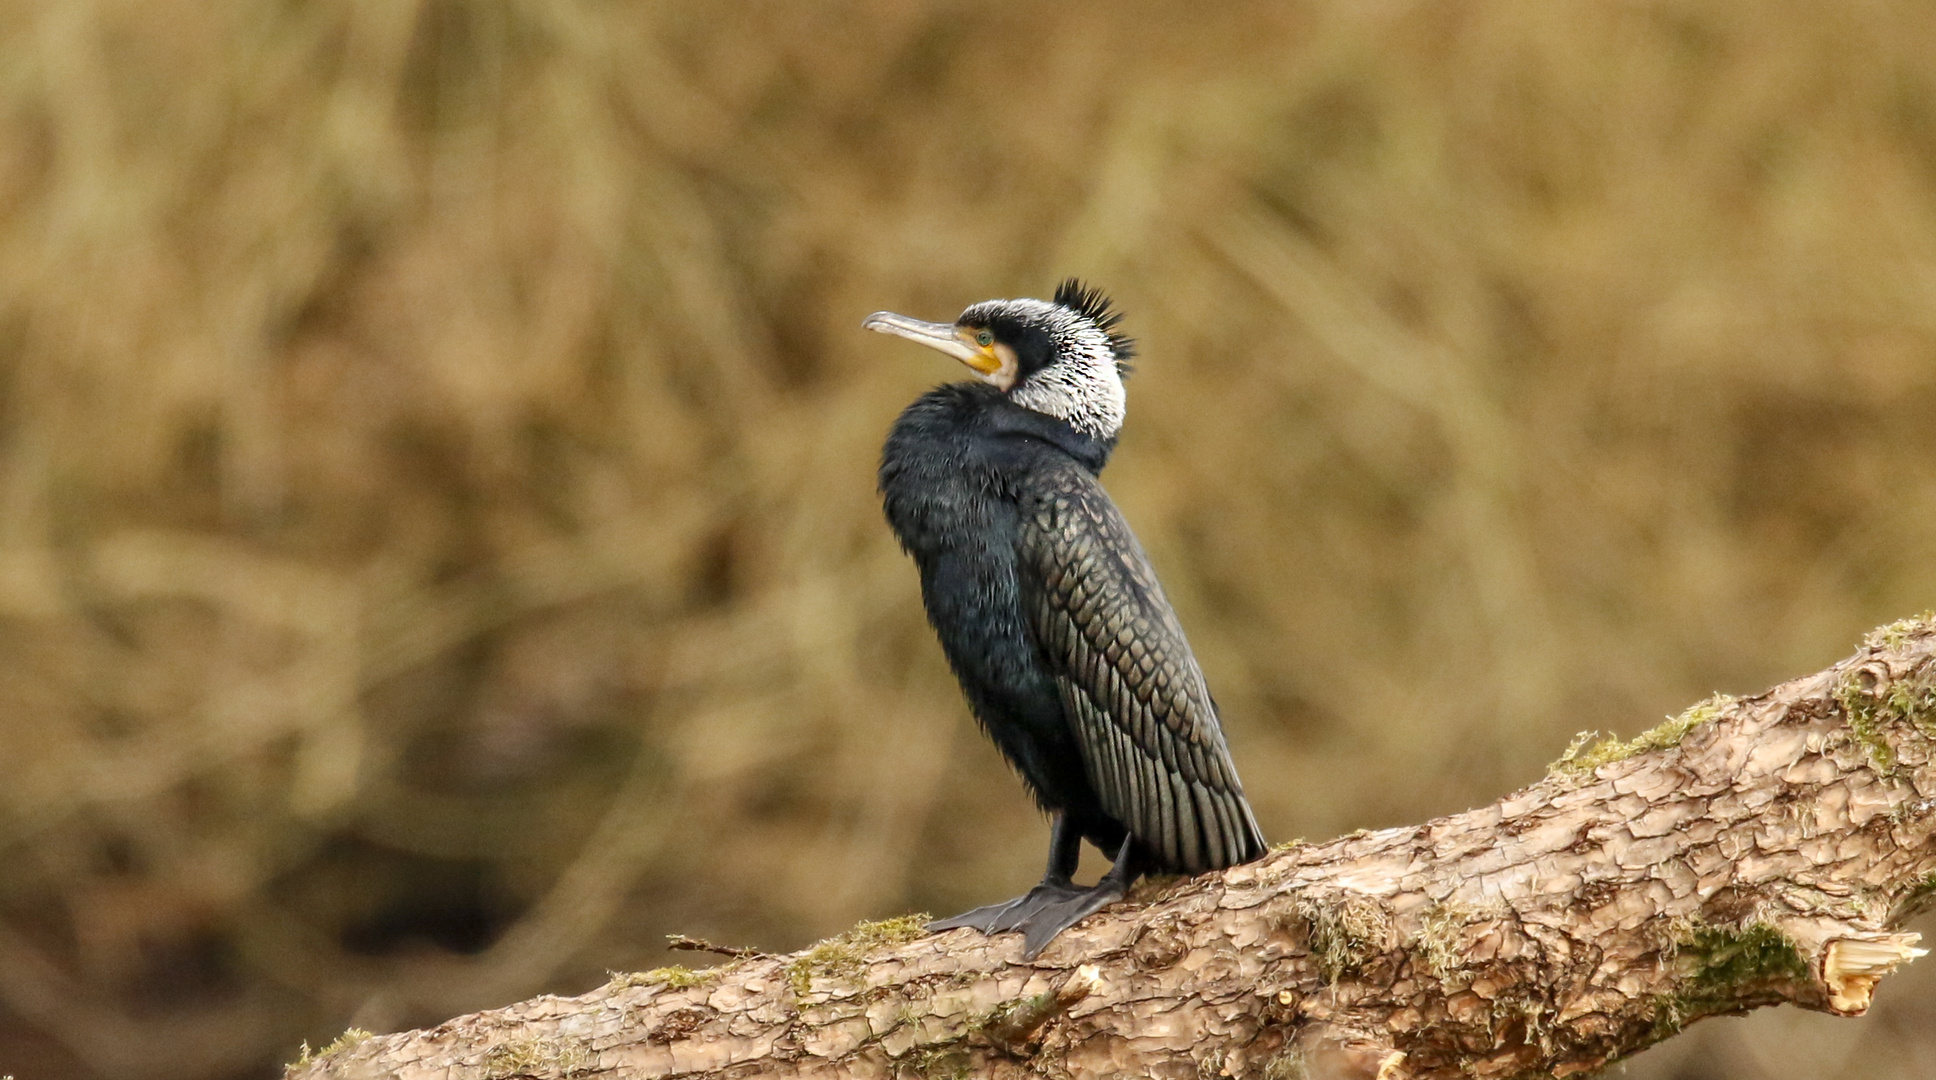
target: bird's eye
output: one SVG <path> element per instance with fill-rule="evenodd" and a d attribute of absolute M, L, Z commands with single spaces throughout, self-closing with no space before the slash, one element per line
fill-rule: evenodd
<path fill-rule="evenodd" d="M 991 345 L 994 339 L 991 331 L 985 329 L 977 333 L 976 338 L 977 344 L 984 348 Z"/>

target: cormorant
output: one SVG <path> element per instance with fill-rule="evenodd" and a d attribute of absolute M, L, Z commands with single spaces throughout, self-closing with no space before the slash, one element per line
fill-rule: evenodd
<path fill-rule="evenodd" d="M 888 312 L 873 313 L 864 328 L 909 338 L 962 361 L 980 380 L 942 385 L 918 398 L 897 420 L 883 450 L 879 479 L 887 520 L 919 569 L 925 609 L 976 718 L 1053 820 L 1048 865 L 1042 883 L 1020 898 L 935 922 L 930 930 L 972 926 L 986 933 L 1022 931 L 1027 958 L 1037 955 L 1061 930 L 1119 898 L 1142 872 L 1205 872 L 1255 859 L 1266 849 L 1219 727 L 1217 709 L 1174 613 L 1131 529 L 1097 480 L 1115 445 L 1126 405 L 1122 380 L 1134 343 L 1114 331 L 1120 319 L 1104 295 L 1071 278 L 1051 299 L 992 300 L 970 306 L 952 323 L 931 323 Z M 1084 838 L 1113 857 L 1113 866 L 1093 888 L 1072 883 Z"/>

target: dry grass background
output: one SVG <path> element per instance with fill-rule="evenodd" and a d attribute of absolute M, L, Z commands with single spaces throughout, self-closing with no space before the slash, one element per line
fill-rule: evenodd
<path fill-rule="evenodd" d="M 1076 272 L 1114 291 L 1145 351 L 1111 488 L 1150 548 L 1216 689 L 1260 818 L 1275 840 L 1413 820 L 1483 802 L 1535 778 L 1579 728 L 1633 731 L 1715 690 L 1749 692 L 1843 656 L 1865 628 L 1936 604 L 1936 13 L 1908 0 L 1772 7 L 1756 0 L 1609 3 L 541 3 L 536 0 L 310 0 L 300 3 L 5 2 L 0 27 L 0 1071 L 33 1078 L 251 1078 L 349 1024 L 388 1029 L 660 963 L 665 932 L 791 949 L 864 916 L 959 908 L 1018 890 L 1036 875 L 1046 832 L 971 725 L 921 618 L 914 577 L 878 516 L 871 471 L 894 412 L 949 371 L 945 361 L 857 329 L 876 307 L 940 319 L 983 297 L 1039 294 Z M 1630 1064 L 1654 1078 L 1921 1077 L 1936 1072 L 1936 977 L 1913 970 L 1859 1023 L 1782 1011 L 1705 1025 Z"/>

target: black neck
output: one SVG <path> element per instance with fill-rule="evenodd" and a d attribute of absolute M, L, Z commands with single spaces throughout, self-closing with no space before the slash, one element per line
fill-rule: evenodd
<path fill-rule="evenodd" d="M 1017 405 L 992 387 L 980 387 L 989 394 L 986 416 L 990 429 L 996 433 L 1038 439 L 1059 449 L 1095 473 L 1099 473 L 1106 464 L 1115 446 L 1116 438 L 1100 439 L 1077 430 L 1064 420 Z"/>

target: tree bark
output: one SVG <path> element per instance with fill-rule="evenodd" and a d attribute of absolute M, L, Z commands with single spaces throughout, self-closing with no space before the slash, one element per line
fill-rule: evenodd
<path fill-rule="evenodd" d="M 578 998 L 543 997 L 417 1031 L 346 1041 L 290 1071 L 303 1079 L 383 1077 L 500 1080 L 511 1077 L 1194 1076 L 1345 1078 L 1562 1077 L 1590 1071 L 1667 1037 L 1697 1018 L 1783 1002 L 1849 1016 L 1865 1011 L 1877 979 L 1922 952 L 1899 926 L 1936 894 L 1936 625 L 1925 619 L 1881 628 L 1848 661 L 1745 700 L 1714 698 L 1638 739 L 1573 749 L 1545 779 L 1490 806 L 1418 825 L 1293 846 L 1224 873 L 1151 885 L 1067 932 L 1033 963 L 1021 962 L 1019 935 L 922 934 L 915 919 L 868 925 L 796 955 L 742 958 L 702 973 L 674 969 L 623 977 Z"/>

